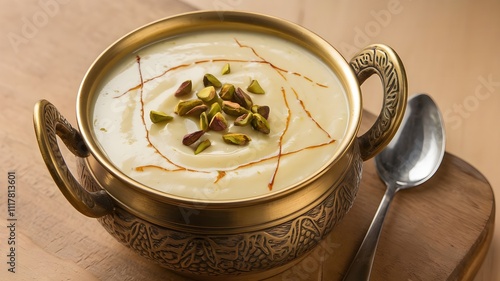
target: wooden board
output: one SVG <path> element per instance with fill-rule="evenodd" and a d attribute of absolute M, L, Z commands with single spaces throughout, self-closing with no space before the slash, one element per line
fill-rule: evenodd
<path fill-rule="evenodd" d="M 494 212 L 495 212 L 493 195 L 488 183 L 475 169 L 455 156 L 446 153 L 442 166 L 431 180 L 418 188 L 402 191 L 398 193 L 387 215 L 375 260 L 371 280 L 468 280 L 472 279 L 489 246 L 493 232 Z M 320 280 L 321 275 L 326 280 L 340 280 L 348 266 L 361 242 L 382 197 L 385 187 L 376 174 L 373 160 L 365 163 L 362 183 L 354 205 L 344 219 L 320 247 L 290 271 L 285 273 L 286 276 L 309 276 L 304 279 L 288 279 L 291 280 Z M 277 277 L 270 280 L 283 280 Z"/>
<path fill-rule="evenodd" d="M 2 177 L 0 188 L 0 209 L 2 213 L 0 228 L 0 280 L 185 280 L 139 257 L 113 239 L 95 220 L 84 217 L 71 207 L 54 184 L 41 159 L 34 136 L 32 121 L 33 104 L 43 97 L 53 102 L 74 125 L 76 92 L 86 69 L 98 54 L 112 42 L 134 28 L 162 17 L 191 10 L 175 1 L 124 1 L 104 4 L 100 1 L 33 1 L 21 3 L 5 2 L 3 6 L 10 8 L 0 11 L 1 33 L 7 35 L 0 46 L 2 57 L 0 64 L 0 95 L 3 104 L 0 116 L 0 169 Z M 372 280 L 469 280 L 477 268 L 489 244 L 493 228 L 494 214 L 494 200 L 491 187 L 481 174 L 462 160 L 447 153 L 441 168 L 433 179 L 419 188 L 398 193 L 386 220 L 375 262 Z M 352 209 L 331 235 L 315 250 L 293 269 L 269 280 L 339 280 L 362 240 L 384 192 L 384 186 L 376 176 L 373 161 L 367 161 L 359 194 Z M 11 233 L 7 227 L 7 192 L 5 183 L 9 170 L 16 173 L 16 222 L 15 235 L 16 273 L 8 272 L 7 255 L 11 252 L 6 243 Z M 366 114 L 363 122 L 364 130 L 373 120 L 373 116 Z M 16 34 L 21 38 L 17 45 L 10 41 Z M 53 3 L 51 11 L 41 3 Z M 108 25 L 111 13 L 115 24 Z M 36 22 L 35 28 L 26 27 Z"/>

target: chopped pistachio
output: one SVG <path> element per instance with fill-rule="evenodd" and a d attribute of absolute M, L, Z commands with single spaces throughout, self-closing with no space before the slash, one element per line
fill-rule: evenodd
<path fill-rule="evenodd" d="M 203 103 L 204 102 L 198 99 L 193 99 L 191 100 L 183 100 L 178 103 L 175 108 L 174 112 L 178 114 L 179 116 L 183 116 L 187 114 L 190 110 L 199 105 L 202 105 Z"/>
<path fill-rule="evenodd" d="M 247 145 L 251 140 L 252 139 L 248 136 L 244 134 L 238 133 L 230 133 L 222 136 L 223 139 L 225 143 L 236 145 L 242 145 L 240 146 Z"/>
<path fill-rule="evenodd" d="M 224 116 L 221 112 L 217 112 L 210 121 L 209 126 L 210 129 L 216 131 L 222 131 L 226 129 L 227 129 L 228 125 L 226 120 Z"/>
<path fill-rule="evenodd" d="M 187 146 L 188 146 L 196 142 L 205 132 L 206 131 L 200 130 L 195 132 L 187 134 L 183 137 L 182 143 Z"/>
<path fill-rule="evenodd" d="M 263 116 L 267 121 L 268 118 L 270 113 L 270 109 L 269 106 L 265 106 L 253 105 L 251 111 L 254 113 L 258 113 Z"/>
<path fill-rule="evenodd" d="M 254 113 L 253 116 L 253 118 L 251 122 L 252 127 L 256 130 L 265 134 L 269 134 L 270 132 L 270 127 L 268 122 L 263 116 L 258 113 Z"/>
<path fill-rule="evenodd" d="M 249 110 L 250 110 L 253 104 L 252 100 L 249 95 L 245 93 L 242 89 L 238 87 L 235 91 L 234 96 L 234 101 L 239 104 L 243 107 Z"/>
<path fill-rule="evenodd" d="M 203 82 L 205 87 L 212 86 L 217 87 L 215 88 L 219 88 L 223 85 L 221 83 L 214 75 L 210 74 L 205 74 L 203 78 Z"/>
<path fill-rule="evenodd" d="M 199 99 L 206 103 L 210 103 L 214 101 L 217 97 L 216 92 L 214 86 L 207 86 L 201 90 L 196 94 Z"/>
<path fill-rule="evenodd" d="M 252 80 L 250 84 L 247 88 L 248 91 L 255 94 L 265 94 L 265 92 L 260 85 L 257 80 Z"/>
<path fill-rule="evenodd" d="M 234 124 L 236 126 L 246 126 L 251 123 L 251 121 L 253 118 L 253 113 L 252 115 L 251 111 L 240 116 L 235 119 Z"/>
<path fill-rule="evenodd" d="M 221 106 L 217 103 L 213 103 L 210 107 L 210 108 L 207 115 L 208 120 L 212 120 L 213 117 L 219 112 L 221 112 Z"/>
<path fill-rule="evenodd" d="M 201 113 L 205 112 L 208 108 L 209 107 L 203 104 L 202 104 L 194 107 L 185 114 L 185 115 L 197 117 L 200 116 Z"/>
<path fill-rule="evenodd" d="M 227 114 L 231 116 L 237 117 L 249 112 L 248 110 L 243 107 L 239 104 L 234 102 L 228 101 L 223 101 L 222 106 L 222 111 Z"/>
<path fill-rule="evenodd" d="M 196 155 L 200 153 L 206 149 L 211 146 L 211 143 L 209 139 L 204 139 L 206 140 L 201 141 L 196 148 L 194 152 L 195 156 Z"/>
<path fill-rule="evenodd" d="M 200 123 L 199 125 L 201 130 L 206 131 L 208 130 L 208 126 L 209 126 L 208 122 L 208 118 L 206 112 L 202 112 L 200 115 Z"/>
<path fill-rule="evenodd" d="M 181 84 L 174 94 L 176 97 L 180 97 L 188 94 L 191 93 L 192 89 L 192 82 L 191 80 L 187 80 L 182 83 Z"/>
<path fill-rule="evenodd" d="M 224 100 L 230 101 L 233 100 L 235 89 L 234 85 L 230 84 L 224 84 L 221 89 L 219 93 L 220 98 Z"/>
<path fill-rule="evenodd" d="M 202 136 L 209 130 L 218 131 L 223 131 L 228 129 L 228 123 L 225 117 L 230 116 L 236 117 L 234 120 L 234 126 L 246 126 L 250 124 L 254 130 L 267 134 L 271 133 L 268 121 L 270 110 L 269 106 L 264 106 L 254 105 L 251 97 L 241 88 L 236 88 L 231 84 L 223 84 L 213 75 L 208 73 L 203 76 L 203 83 L 205 87 L 196 93 L 197 99 L 184 100 L 179 101 L 175 108 L 174 112 L 181 116 L 189 115 L 199 117 L 199 124 L 200 130 L 192 133 L 186 134 L 181 141 L 184 145 L 189 146 L 198 142 L 194 151 L 195 155 L 200 153 L 212 145 L 209 139 L 199 141 Z M 240 133 L 227 133 L 222 136 L 224 142 L 234 145 L 246 145 L 252 140 L 248 135 Z M 192 93 L 192 80 L 186 80 L 179 87 L 175 93 L 176 98 Z M 174 118 L 161 112 L 150 111 L 150 115 L 153 122 L 171 121 Z M 246 90 L 255 94 L 266 94 L 260 85 L 257 80 L 252 80 Z M 226 63 L 221 70 L 221 74 L 224 75 L 231 73 L 230 64 Z"/>
<path fill-rule="evenodd" d="M 158 111 L 152 110 L 150 112 L 150 119 L 153 123 L 168 122 L 174 119 L 173 118 L 173 117 L 166 114 L 166 113 Z"/>
<path fill-rule="evenodd" d="M 230 68 L 230 64 L 228 63 L 226 63 L 222 69 L 221 73 L 222 75 L 229 74 L 231 70 Z"/>

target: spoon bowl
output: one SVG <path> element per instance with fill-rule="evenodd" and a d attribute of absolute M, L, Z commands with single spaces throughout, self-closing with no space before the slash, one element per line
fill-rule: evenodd
<path fill-rule="evenodd" d="M 440 164 L 444 155 L 445 149 L 445 136 L 442 119 L 439 110 L 434 102 L 428 95 L 421 94 L 411 98 L 408 102 L 407 111 L 405 115 L 400 129 L 389 144 L 380 154 L 375 157 L 376 167 L 378 173 L 381 179 L 388 185 L 392 183 L 396 184 L 401 189 L 410 188 L 421 184 L 433 176 Z"/>
<path fill-rule="evenodd" d="M 445 135 L 442 116 L 434 101 L 427 94 L 419 94 L 409 99 L 405 115 L 398 131 L 387 147 L 375 157 L 375 161 L 377 172 L 387 188 L 376 214 L 360 247 L 343 280 L 348 281 L 356 281 L 369 280 L 376 249 L 386 213 L 393 198 L 397 191 L 417 186 L 423 183 L 433 176 L 441 164 L 445 151 Z"/>

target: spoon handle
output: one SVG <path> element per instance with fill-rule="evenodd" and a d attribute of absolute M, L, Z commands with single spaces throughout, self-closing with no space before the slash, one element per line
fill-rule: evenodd
<path fill-rule="evenodd" d="M 365 237 L 343 280 L 344 281 L 356 281 L 369 280 L 370 274 L 379 238 L 384 220 L 390 204 L 397 190 L 394 186 L 388 186 L 376 213 Z"/>

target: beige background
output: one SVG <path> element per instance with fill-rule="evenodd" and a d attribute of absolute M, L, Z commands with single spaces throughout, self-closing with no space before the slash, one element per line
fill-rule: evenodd
<path fill-rule="evenodd" d="M 62 202 L 61 197 L 48 176 L 33 182 L 23 181 L 23 174 L 29 173 L 32 165 L 43 165 L 33 139 L 19 139 L 7 124 L 15 123 L 16 128 L 32 130 L 31 109 L 15 108 L 15 104 L 34 104 L 36 100 L 45 97 L 47 91 L 70 104 L 74 104 L 79 84 L 87 68 L 103 49 L 128 31 L 164 16 L 200 8 L 207 9 L 249 10 L 278 16 L 300 24 L 322 36 L 333 45 L 348 59 L 359 49 L 371 43 L 383 43 L 392 46 L 399 54 L 405 65 L 408 77 L 410 94 L 425 92 L 433 97 L 444 114 L 447 130 L 447 150 L 472 164 L 488 178 L 497 194 L 500 189 L 500 174 L 494 160 L 500 156 L 500 132 L 497 113 L 500 106 L 500 56 L 497 49 L 500 44 L 500 1 L 467 1 L 463 0 L 429 1 L 417 0 L 337 1 L 245 1 L 241 0 L 177 1 L 124 1 L 102 4 L 113 8 L 114 14 L 99 10 L 100 1 L 56 0 L 2 1 L 0 15 L 1 54 L 0 65 L 4 76 L 0 77 L 0 95 L 3 101 L 0 117 L 0 125 L 2 129 L 0 148 L 4 159 L 14 159 L 9 163 L 0 163 L 0 173 L 15 169 L 19 176 L 20 185 Z M 500 280 L 500 233 L 498 223 L 492 248 L 476 280 Z M 51 251 L 66 251 L 63 244 L 57 242 L 59 237 L 46 237 L 40 232 L 39 246 L 20 234 L 23 243 L 20 250 L 27 264 L 33 264 L 29 254 L 41 250 L 37 247 L 49 247 Z M 371 79 L 363 87 L 366 110 L 377 112 L 380 105 L 380 86 L 378 81 Z M 19 215 L 43 221 L 53 227 L 65 228 L 58 223 L 61 217 L 80 216 L 76 212 L 55 215 L 51 218 L 37 216 L 37 211 L 24 204 Z M 24 276 L 35 279 L 56 280 L 57 269 L 48 270 L 46 266 L 51 261 L 46 261 L 38 268 L 32 268 L 30 272 L 44 272 L 39 276 Z M 82 280 L 92 279 L 85 271 L 68 262 L 67 267 L 82 275 Z M 74 124 L 74 107 L 59 109 Z M 88 222 L 81 231 L 91 231 L 98 224 Z M 0 230 L 2 248 L 6 234 Z M 1 199 L 0 205 L 4 211 L 5 200 Z M 25 191 L 19 191 L 20 203 Z M 37 227 L 25 223 L 22 228 Z M 38 79 L 24 80 L 25 75 Z M 0 276 L 5 273 L 2 266 Z"/>

